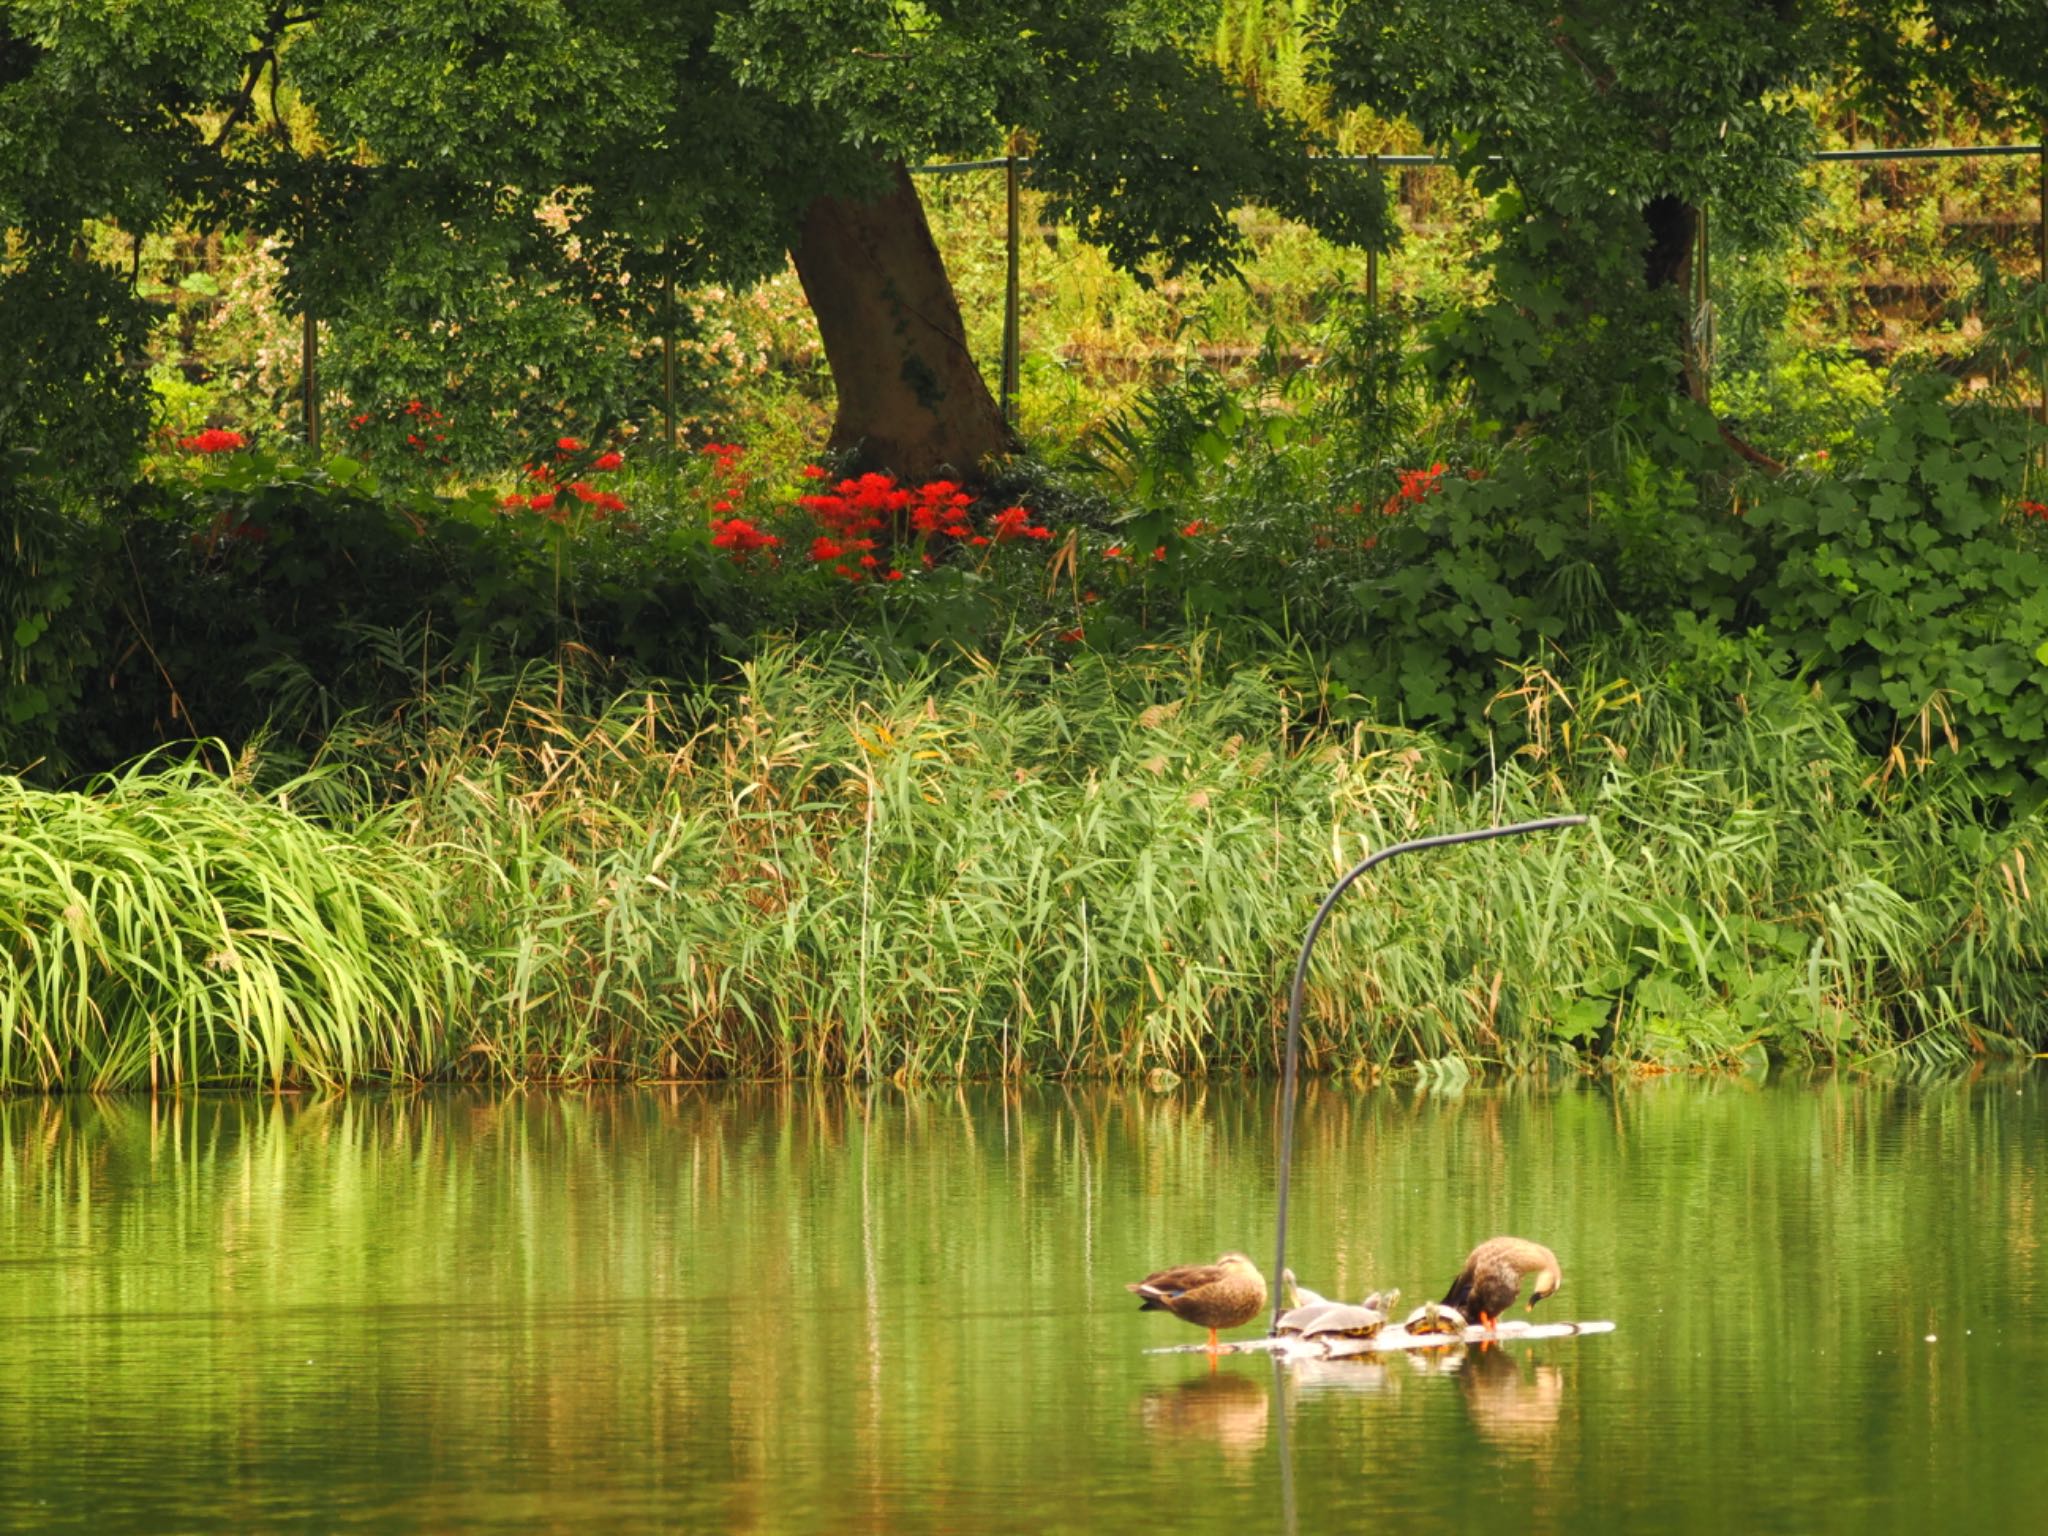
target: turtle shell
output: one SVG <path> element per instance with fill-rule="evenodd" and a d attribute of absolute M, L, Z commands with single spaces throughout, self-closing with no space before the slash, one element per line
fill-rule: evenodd
<path fill-rule="evenodd" d="M 1445 1304 L 1432 1302 L 1417 1308 L 1407 1318 L 1404 1325 L 1408 1333 L 1421 1336 L 1438 1335 L 1454 1335 L 1462 1337 L 1467 1327 L 1466 1320 L 1458 1310 Z"/>
<path fill-rule="evenodd" d="M 1332 1303 L 1319 1310 L 1319 1315 L 1300 1331 L 1306 1336 L 1337 1336 L 1361 1338 L 1372 1338 L 1386 1325 L 1387 1319 L 1383 1313 L 1368 1306 Z"/>
<path fill-rule="evenodd" d="M 1341 1304 L 1317 1298 L 1314 1302 L 1307 1302 L 1284 1313 L 1276 1321 L 1273 1330 L 1274 1334 L 1305 1334 L 1321 1330 L 1317 1326 L 1325 1313 L 1341 1308 Z"/>

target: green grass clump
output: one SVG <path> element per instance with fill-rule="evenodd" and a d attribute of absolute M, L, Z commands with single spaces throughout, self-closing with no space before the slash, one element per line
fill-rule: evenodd
<path fill-rule="evenodd" d="M 1930 743 L 1871 759 L 1830 705 L 1735 643 L 1583 658 L 1568 681 L 1531 669 L 1496 700 L 1504 759 L 1480 777 L 1428 736 L 1388 726 L 1328 727 L 1302 663 L 1224 666 L 1207 642 L 1109 655 L 1032 652 L 908 665 L 852 636 L 769 647 L 730 685 L 684 696 L 646 688 L 614 697 L 566 669 L 438 691 L 387 717 L 345 724 L 316 773 L 270 793 L 193 768 L 131 773 L 81 797 L 7 788 L 4 1081 L 35 1086 L 459 1076 L 509 1080 L 740 1076 L 930 1077 L 1260 1072 L 1276 1067 L 1286 977 L 1306 918 L 1339 871 L 1390 841 L 1569 810 L 1591 811 L 1598 826 L 1564 835 L 1419 855 L 1379 869 L 1342 904 L 1319 949 L 1308 994 L 1307 1052 L 1314 1071 L 1758 1067 L 1769 1060 L 1925 1064 L 2026 1047 L 2044 1040 L 2040 823 L 1976 795 Z"/>
<path fill-rule="evenodd" d="M 327 787 L 303 780 L 266 795 L 189 763 L 165 769 L 140 768 L 100 781 L 87 793 L 50 792 L 0 776 L 0 1087 L 93 1089 L 209 1083 L 335 1083 L 375 1076 L 417 1076 L 442 1067 L 441 1020 L 461 975 L 460 959 L 438 931 L 434 881 L 421 858 L 396 846 L 380 818 L 337 832 L 296 813 L 292 803 Z"/>

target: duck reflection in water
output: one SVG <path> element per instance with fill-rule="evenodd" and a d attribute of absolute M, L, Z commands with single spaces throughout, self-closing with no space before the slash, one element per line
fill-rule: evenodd
<path fill-rule="evenodd" d="M 1262 1373 L 1249 1374 L 1232 1371 L 1192 1377 L 1146 1393 L 1139 1409 L 1147 1435 L 1184 1442 L 1199 1440 L 1212 1443 L 1227 1462 L 1241 1463 L 1260 1453 L 1266 1442 L 1273 1389 L 1270 1379 Z"/>
<path fill-rule="evenodd" d="M 1566 1380 L 1557 1366 L 1539 1363 L 1526 1372 L 1518 1356 L 1501 1349 L 1483 1347 L 1467 1352 L 1455 1371 L 1473 1428 L 1478 1437 L 1499 1449 L 1533 1451 L 1547 1448 L 1558 1434 Z"/>

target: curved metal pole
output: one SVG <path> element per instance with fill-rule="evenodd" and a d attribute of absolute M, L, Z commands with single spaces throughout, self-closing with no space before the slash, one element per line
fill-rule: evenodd
<path fill-rule="evenodd" d="M 1582 825 L 1590 819 L 1582 815 L 1570 815 L 1428 837 L 1394 844 L 1373 854 L 1347 872 L 1326 896 L 1310 924 L 1293 974 L 1285 1047 L 1279 1164 L 1276 1251 L 1273 1270 L 1274 1320 L 1276 1324 L 1285 1304 L 1279 1276 L 1284 1272 L 1295 1101 L 1297 1088 L 1300 1023 L 1309 959 L 1316 939 L 1339 898 L 1359 878 L 1385 860 L 1402 853 Z"/>

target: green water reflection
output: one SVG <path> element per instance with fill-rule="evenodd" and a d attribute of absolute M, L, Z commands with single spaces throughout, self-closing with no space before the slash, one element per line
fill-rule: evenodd
<path fill-rule="evenodd" d="M 1617 1091 L 1511 1089 L 1457 1098 L 1312 1088 L 1304 1099 L 1290 1256 L 1310 1284 L 1345 1295 L 1396 1282 L 1414 1299 L 1439 1291 L 1472 1240 L 1505 1229 L 1550 1241 L 1566 1265 L 1556 1316 L 1615 1319 L 1617 1333 L 1432 1362 L 1330 1363 L 1282 1375 L 1259 1359 L 1144 1354 L 1197 1333 L 1133 1305 L 1121 1283 L 1161 1263 L 1271 1247 L 1272 1092 L 722 1090 L 465 1098 L 0 1104 L 0 1526 L 16 1530 L 496 1529 L 972 1530 L 1281 1529 L 1290 1497 L 1301 1529 L 1465 1530 L 1504 1520 L 1525 1531 L 1982 1529 L 2031 1522 L 2048 1498 L 2035 1414 L 2048 1361 L 2041 1251 L 2048 1130 L 2038 1076 L 1914 1088 L 1667 1082 Z"/>

